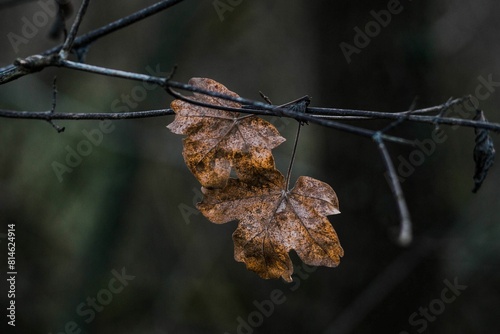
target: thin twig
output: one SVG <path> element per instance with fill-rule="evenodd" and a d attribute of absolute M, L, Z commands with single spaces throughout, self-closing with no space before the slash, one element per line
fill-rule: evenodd
<path fill-rule="evenodd" d="M 276 116 L 284 116 L 296 119 L 297 121 L 309 122 L 366 137 L 372 138 L 376 133 L 375 131 L 349 125 L 319 118 L 295 111 L 289 108 L 269 105 L 264 103 L 243 98 L 230 96 L 216 92 L 204 90 L 197 87 L 172 81 L 168 81 L 167 86 L 167 91 L 173 96 L 189 103 L 205 107 L 236 112 L 243 112 L 255 114 L 260 114 Z M 171 89 L 173 87 L 178 88 L 211 96 L 247 105 L 252 105 L 258 108 L 257 110 L 252 109 L 234 108 L 219 105 L 217 106 L 187 98 Z M 404 144 L 412 145 L 412 142 L 401 138 L 382 134 L 383 139 L 389 141 Z M 262 110 L 267 110 L 269 113 L 262 113 Z"/>
<path fill-rule="evenodd" d="M 56 108 L 57 102 L 57 95 L 58 91 L 57 90 L 56 77 L 54 77 L 53 82 L 53 89 L 52 102 L 52 106 L 50 112 L 52 114 L 54 113 Z M 54 123 L 52 119 L 47 119 L 47 120 L 56 130 L 59 133 L 63 132 L 65 129 L 65 127 L 61 127 Z"/>
<path fill-rule="evenodd" d="M 59 52 L 59 56 L 63 59 L 67 58 L 71 50 L 77 34 L 80 25 L 86 12 L 87 8 L 89 4 L 90 0 L 83 0 L 69 33 L 66 37 L 61 49 Z"/>
<path fill-rule="evenodd" d="M 53 88 L 52 100 L 52 104 L 51 113 L 54 113 L 56 108 L 57 94 L 58 93 L 57 86 L 57 77 L 54 77 L 53 82 L 52 88 Z"/>
<path fill-rule="evenodd" d="M 74 44 L 74 48 L 78 48 L 86 46 L 107 35 L 149 17 L 171 7 L 183 1 L 184 0 L 163 0 L 136 12 L 128 16 L 121 18 L 106 25 L 76 38 Z M 43 53 L 44 55 L 60 51 L 61 46 L 58 46 Z"/>
<path fill-rule="evenodd" d="M 286 191 L 289 191 L 290 180 L 296 153 L 299 138 L 301 129 L 303 125 L 302 122 L 298 122 L 298 126 L 294 142 L 293 151 L 292 149 L 292 154 L 286 176 Z"/>
<path fill-rule="evenodd" d="M 437 123 L 446 125 L 472 127 L 475 128 L 482 128 L 496 132 L 500 132 L 500 124 L 487 122 L 482 122 L 466 119 L 445 117 L 447 118 L 437 118 L 434 116 L 416 115 L 427 113 L 438 112 L 445 108 L 450 108 L 455 105 L 462 104 L 470 100 L 470 96 L 449 100 L 441 105 L 420 109 L 413 110 L 409 116 L 409 110 L 398 112 L 385 112 L 371 111 L 352 109 L 307 107 L 307 114 L 319 118 L 329 119 L 356 120 L 361 119 L 365 120 L 388 119 L 398 120 L 404 117 L 405 120 L 424 123 L 435 124 Z M 266 113 L 256 113 L 249 110 L 268 110 L 268 108 L 261 107 L 258 103 L 250 104 L 239 110 L 241 112 L 246 112 L 256 114 L 268 114 Z M 230 97 L 226 97 L 219 93 L 214 92 L 214 94 L 197 90 L 185 89 L 216 97 L 220 97 L 229 100 L 239 102 Z M 222 110 L 234 111 L 229 108 Z"/>
<path fill-rule="evenodd" d="M 391 130 L 405 121 L 414 112 L 416 104 L 416 99 L 414 99 L 408 111 L 402 114 L 400 118 L 392 122 L 376 134 L 373 138 L 377 144 L 383 158 L 389 177 L 388 181 L 393 195 L 397 204 L 400 217 L 400 229 L 397 241 L 402 246 L 406 246 L 411 243 L 412 237 L 412 231 L 410 214 L 407 205 L 394 165 L 383 140 L 381 134 Z M 451 99 L 446 103 L 450 103 Z"/>
<path fill-rule="evenodd" d="M 162 87 L 165 87 L 167 80 L 166 78 L 157 77 L 148 75 L 106 68 L 101 67 L 67 60 L 61 60 L 56 62 L 53 66 L 57 66 L 75 70 L 77 70 L 97 74 L 107 76 L 114 77 L 131 80 L 156 84 Z"/>
<path fill-rule="evenodd" d="M 325 115 L 323 116 L 336 115 L 352 115 L 373 117 L 375 118 L 379 115 L 387 114 L 391 115 L 395 118 L 399 118 L 403 114 L 408 113 L 408 110 L 399 112 L 384 113 L 376 111 L 371 111 L 352 109 L 330 108 L 312 107 L 308 107 L 308 113 L 318 116 Z M 421 109 L 417 109 L 412 112 L 413 115 L 417 114 L 421 114 L 437 112 L 441 111 L 445 105 L 448 107 L 461 104 L 470 101 L 470 96 L 466 96 L 459 98 L 448 100 L 446 103 L 431 107 Z"/>
<path fill-rule="evenodd" d="M 374 139 L 377 144 L 383 158 L 389 177 L 390 187 L 397 204 L 400 216 L 400 230 L 397 241 L 402 246 L 406 246 L 411 243 L 412 237 L 411 219 L 405 198 L 395 169 L 392 160 L 382 139 L 381 136 L 374 136 Z"/>
<path fill-rule="evenodd" d="M 435 118 L 435 120 L 442 118 L 445 112 L 451 107 L 452 100 L 451 96 L 448 101 L 442 105 L 442 109 L 438 112 L 438 114 L 434 116 Z M 435 129 L 438 130 L 439 128 L 439 124 L 435 122 L 434 121 Z M 469 100 L 470 102 L 470 99 Z"/>
<path fill-rule="evenodd" d="M 414 112 L 416 105 L 416 99 L 414 99 L 408 111 L 404 112 L 400 118 L 391 123 L 381 130 L 381 133 L 385 133 L 391 130 L 399 125 L 408 119 L 409 116 Z"/>
<path fill-rule="evenodd" d="M 414 115 L 421 110 L 415 110 L 412 114 L 404 117 L 408 121 L 432 124 L 440 124 L 454 126 L 460 126 L 476 128 L 477 127 L 500 133 L 500 124 L 496 123 L 482 122 L 466 119 L 446 117 L 444 118 L 437 118 L 434 116 Z M 347 120 L 352 119 L 356 120 L 361 119 L 365 120 L 388 119 L 396 120 L 401 118 L 404 112 L 399 112 L 395 113 L 385 112 L 368 111 L 351 109 L 321 108 L 330 110 L 334 113 L 340 113 L 343 115 L 334 115 L 330 116 L 322 115 L 318 115 L 313 112 L 310 115 L 322 118 L 330 119 L 343 119 L 345 114 Z M 431 107 L 432 108 L 420 109 L 426 112 L 428 110 L 440 110 L 441 106 Z M 318 109 L 316 108 L 308 108 L 311 109 Z"/>
<path fill-rule="evenodd" d="M 269 97 L 268 97 L 261 91 L 259 91 L 259 95 L 269 104 L 272 105 L 272 102 Z"/>
<path fill-rule="evenodd" d="M 0 117 L 20 119 L 56 120 L 105 120 L 109 119 L 114 120 L 135 119 L 156 117 L 174 115 L 173 109 L 164 109 L 141 111 L 128 112 L 110 113 L 59 113 L 48 111 L 41 111 L 37 112 L 27 111 L 15 111 L 0 109 Z"/>

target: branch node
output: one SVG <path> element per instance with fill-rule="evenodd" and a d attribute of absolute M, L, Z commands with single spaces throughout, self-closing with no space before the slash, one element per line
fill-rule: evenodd
<path fill-rule="evenodd" d="M 378 130 L 380 131 L 377 131 L 373 134 L 372 139 L 377 143 L 381 143 L 382 141 L 382 131 Z"/>
<path fill-rule="evenodd" d="M 27 70 L 33 71 L 38 70 L 46 66 L 50 63 L 49 57 L 44 56 L 40 55 L 34 55 L 24 58 L 19 58 L 15 59 L 13 64 Z"/>
<path fill-rule="evenodd" d="M 178 66 L 179 65 L 175 64 L 174 65 L 171 70 L 168 74 L 164 79 L 162 83 L 160 84 L 159 85 L 164 88 L 167 92 L 168 93 L 173 95 L 174 96 L 175 96 L 171 88 L 168 84 L 168 83 L 173 77 L 177 70 Z"/>
<path fill-rule="evenodd" d="M 438 121 L 438 119 L 441 119 L 446 111 L 453 105 L 456 100 L 452 100 L 454 99 L 451 97 L 443 104 L 442 104 L 438 113 L 434 118 L 433 122 L 436 131 L 440 129 Z"/>

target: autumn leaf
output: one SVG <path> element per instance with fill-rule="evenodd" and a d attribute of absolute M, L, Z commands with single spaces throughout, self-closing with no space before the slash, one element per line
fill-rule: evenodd
<path fill-rule="evenodd" d="M 187 166 L 202 185 L 208 188 L 221 188 L 225 186 L 229 177 L 231 168 L 234 168 L 239 178 L 244 179 L 250 178 L 261 169 L 274 169 L 274 161 L 271 150 L 285 141 L 273 125 L 259 117 L 247 115 L 240 116 L 240 113 L 203 107 L 180 100 L 175 100 L 170 104 L 176 115 L 175 120 L 167 126 L 173 133 L 188 135 L 184 140 L 183 155 Z M 204 78 L 192 78 L 188 83 L 203 89 L 237 97 L 238 95 L 212 79 Z M 213 105 L 240 108 L 241 104 L 197 93 L 189 99 Z"/>
<path fill-rule="evenodd" d="M 292 282 L 293 265 L 288 254 L 290 250 L 294 249 L 304 263 L 309 265 L 334 267 L 338 265 L 343 254 L 337 235 L 326 216 L 340 213 L 338 200 L 334 191 L 328 184 L 306 176 L 299 177 L 293 189 L 287 192 L 283 175 L 278 170 L 269 170 L 250 181 L 246 181 L 230 178 L 225 189 L 211 189 L 201 188 L 204 195 L 203 201 L 196 206 L 212 222 L 220 224 L 239 219 L 239 224 L 233 235 L 235 260 L 245 263 L 248 269 L 267 279 L 281 277 L 288 282 Z"/>

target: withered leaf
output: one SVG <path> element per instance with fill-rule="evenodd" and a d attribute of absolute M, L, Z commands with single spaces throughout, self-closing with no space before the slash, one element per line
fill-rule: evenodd
<path fill-rule="evenodd" d="M 334 191 L 328 184 L 306 176 L 299 177 L 293 189 L 287 192 L 283 175 L 278 170 L 269 170 L 250 181 L 246 181 L 230 178 L 226 187 L 222 189 L 210 189 L 202 188 L 204 195 L 203 201 L 196 206 L 211 221 L 219 224 L 239 219 L 239 224 L 233 235 L 235 260 L 246 263 L 247 269 L 254 271 L 262 278 L 282 278 L 287 282 L 292 282 L 293 265 L 288 254 L 291 249 L 295 250 L 304 263 L 309 265 L 334 267 L 338 265 L 343 254 L 337 235 L 326 216 L 340 213 L 338 199 Z"/>
<path fill-rule="evenodd" d="M 196 105 L 180 100 L 175 100 L 170 104 L 176 115 L 175 120 L 167 126 L 174 133 L 188 135 L 184 140 L 183 155 L 187 166 L 202 185 L 207 188 L 221 188 L 225 186 L 229 178 L 231 168 L 234 168 L 239 178 L 244 179 L 253 175 L 257 169 L 274 169 L 274 161 L 271 150 L 280 144 L 285 140 L 272 124 L 256 116 L 247 116 L 234 112 L 208 108 Z M 236 97 L 239 96 L 219 83 L 209 78 L 192 78 L 188 84 L 204 89 Z M 241 104 L 197 93 L 193 94 L 192 100 L 218 106 L 240 108 Z"/>
<path fill-rule="evenodd" d="M 473 153 L 473 157 L 475 164 L 475 172 L 473 177 L 474 183 L 474 187 L 472 191 L 475 193 L 478 191 L 486 177 L 489 170 L 493 166 L 495 155 L 495 150 L 492 138 L 489 135 L 489 130 L 483 129 L 475 128 L 475 145 Z M 487 121 L 482 110 L 477 110 L 473 119 L 485 122 Z"/>

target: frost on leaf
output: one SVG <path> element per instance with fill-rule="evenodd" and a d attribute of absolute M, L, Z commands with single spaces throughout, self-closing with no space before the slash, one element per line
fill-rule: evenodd
<path fill-rule="evenodd" d="M 221 188 L 225 186 L 229 178 L 231 168 L 234 168 L 240 179 L 250 178 L 262 169 L 274 169 L 274 161 L 271 150 L 285 141 L 273 125 L 255 116 L 241 116 L 236 112 L 213 109 L 196 105 L 180 100 L 175 100 L 170 104 L 176 115 L 175 120 L 167 126 L 173 133 L 188 135 L 184 140 L 183 155 L 187 166 L 202 185 L 207 188 Z M 193 86 L 235 97 L 239 96 L 211 78 L 193 78 L 188 82 Z M 217 106 L 225 106 L 235 108 L 242 107 L 238 103 L 197 93 L 189 99 Z"/>
<path fill-rule="evenodd" d="M 281 277 L 288 282 L 292 282 L 293 265 L 288 254 L 293 248 L 304 263 L 309 265 L 334 267 L 338 265 L 343 254 L 337 235 L 326 216 L 340 213 L 338 199 L 334 191 L 328 184 L 306 176 L 299 177 L 293 189 L 287 192 L 283 175 L 278 170 L 268 170 L 252 180 L 246 181 L 230 178 L 225 189 L 210 189 L 202 188 L 204 198 L 197 208 L 212 222 L 220 224 L 239 219 L 239 224 L 233 235 L 235 260 L 246 263 L 247 268 L 257 273 L 260 277 L 268 279 Z"/>

